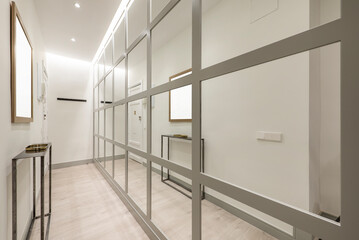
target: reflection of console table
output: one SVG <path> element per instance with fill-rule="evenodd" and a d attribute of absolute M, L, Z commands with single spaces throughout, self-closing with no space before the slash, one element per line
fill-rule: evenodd
<path fill-rule="evenodd" d="M 45 240 L 45 216 L 48 217 L 47 227 L 46 232 L 46 239 L 48 239 L 50 223 L 51 213 L 51 205 L 52 167 L 52 144 L 48 143 L 44 151 L 34 152 L 30 152 L 24 151 L 22 152 L 12 159 L 12 239 L 15 240 L 17 239 L 17 161 L 21 159 L 27 160 L 28 159 L 33 159 L 33 207 L 32 218 L 30 226 L 27 235 L 26 239 L 29 239 L 31 234 L 32 228 L 35 220 L 41 218 L 41 240 Z M 45 205 L 44 192 L 45 164 L 45 155 L 49 150 L 49 213 L 45 214 L 44 211 Z M 41 165 L 40 169 L 41 173 L 40 178 L 40 187 L 41 209 L 40 216 L 36 216 L 36 159 L 37 157 L 41 158 Z"/>
<path fill-rule="evenodd" d="M 189 187 L 173 179 L 170 174 L 170 171 L 167 167 L 167 175 L 165 179 L 164 177 L 163 166 L 161 166 L 161 181 L 188 197 L 192 198 L 190 195 L 182 191 L 175 187 L 170 184 L 166 183 L 166 181 L 170 181 L 183 188 L 190 192 L 192 192 L 191 187 Z M 178 139 L 188 141 L 192 141 L 192 137 L 183 137 L 171 135 L 161 135 L 161 158 L 164 158 L 164 153 L 163 148 L 164 142 L 164 138 L 167 138 L 167 159 L 169 162 L 170 158 L 170 139 Z M 204 140 L 202 137 L 201 142 L 201 172 L 204 172 Z M 202 198 L 204 198 L 204 187 L 202 187 Z"/>

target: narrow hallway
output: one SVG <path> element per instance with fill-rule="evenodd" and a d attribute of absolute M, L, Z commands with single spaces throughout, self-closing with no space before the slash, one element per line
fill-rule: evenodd
<path fill-rule="evenodd" d="M 83 165 L 53 170 L 52 203 L 52 213 L 49 239 L 56 240 L 67 239 L 65 240 L 78 239 L 94 240 L 119 239 L 123 240 L 130 239 L 148 239 L 147 236 L 128 210 L 96 168 L 94 164 Z M 35 222 L 30 240 L 40 239 L 40 220 Z M 48 211 L 47 196 L 45 196 L 46 207 L 44 212 Z M 37 215 L 39 215 L 39 210 L 40 202 L 38 199 L 37 210 Z M 44 181 L 47 185 L 48 178 Z"/>

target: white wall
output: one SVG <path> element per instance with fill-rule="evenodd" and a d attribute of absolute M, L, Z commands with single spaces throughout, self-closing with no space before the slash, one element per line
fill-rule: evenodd
<path fill-rule="evenodd" d="M 92 151 L 92 134 L 93 130 L 92 125 L 93 118 L 92 113 L 93 104 L 92 95 L 92 79 L 90 76 L 90 63 L 88 62 L 73 59 L 51 54 L 47 54 L 48 64 L 49 85 L 48 96 L 48 132 L 50 141 L 53 143 L 53 164 L 82 160 L 91 159 L 93 154 Z M 80 102 L 58 101 L 57 97 L 65 98 L 86 99 L 88 102 Z"/>
<path fill-rule="evenodd" d="M 25 25 L 33 46 L 34 54 L 34 71 L 33 75 L 34 83 L 33 87 L 34 91 L 33 108 L 34 106 L 34 122 L 27 124 L 11 124 L 11 113 L 10 74 L 10 4 L 9 0 L 0 0 L 0 27 L 1 31 L 0 38 L 0 105 L 2 110 L 0 120 L 0 193 L 0 239 L 11 239 L 11 224 L 12 220 L 11 215 L 11 158 L 23 150 L 28 145 L 33 143 L 40 142 L 47 136 L 41 136 L 42 120 L 42 104 L 36 100 L 37 92 L 37 75 L 36 64 L 41 63 L 44 58 L 44 52 L 42 36 L 39 25 L 37 13 L 32 0 L 19 0 L 15 1 Z M 20 200 L 18 204 L 18 234 L 20 238 L 25 230 L 25 227 L 30 216 L 32 203 L 31 184 L 32 168 L 29 161 L 22 161 L 18 167 L 19 174 L 18 177 L 18 199 Z"/>

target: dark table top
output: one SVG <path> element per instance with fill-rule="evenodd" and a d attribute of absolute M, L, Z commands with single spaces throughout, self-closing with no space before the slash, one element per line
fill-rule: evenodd
<path fill-rule="evenodd" d="M 171 138 L 181 139 L 186 140 L 192 140 L 192 137 L 182 137 L 171 135 L 164 134 L 166 135 L 162 135 L 160 136 Z M 200 140 L 205 140 L 203 138 Z"/>
<path fill-rule="evenodd" d="M 48 150 L 51 146 L 53 144 L 49 143 L 45 143 L 48 145 L 45 151 L 37 152 L 32 152 L 34 153 L 28 152 L 26 152 L 26 150 L 23 151 L 15 157 L 12 159 L 15 160 L 24 159 L 36 157 L 40 157 L 45 156 Z"/>

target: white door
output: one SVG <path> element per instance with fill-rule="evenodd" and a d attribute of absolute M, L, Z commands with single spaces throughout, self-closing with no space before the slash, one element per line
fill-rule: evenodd
<path fill-rule="evenodd" d="M 139 149 L 143 149 L 143 123 L 142 112 L 143 106 L 142 100 L 138 100 L 136 101 L 130 102 L 128 106 L 129 110 L 128 111 L 128 121 L 129 119 L 128 128 L 128 136 L 129 140 L 128 142 L 129 146 Z M 129 91 L 130 95 L 132 95 L 138 93 L 142 91 L 142 86 L 143 85 L 139 84 L 134 85 L 136 86 L 130 87 Z M 135 160 L 141 163 L 143 162 L 143 159 L 137 155 L 130 153 L 129 156 L 130 158 Z"/>

